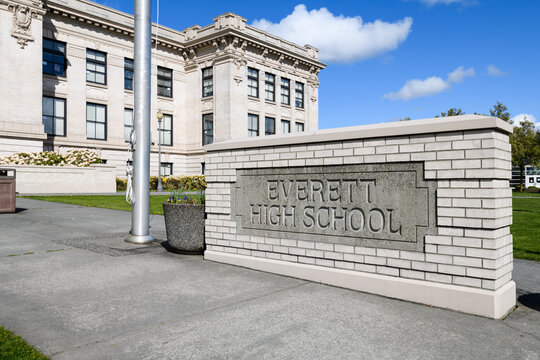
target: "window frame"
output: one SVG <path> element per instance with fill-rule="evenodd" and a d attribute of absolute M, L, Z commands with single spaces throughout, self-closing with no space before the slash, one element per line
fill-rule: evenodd
<path fill-rule="evenodd" d="M 160 164 L 160 168 L 161 176 L 164 177 L 172 176 L 173 174 L 173 163 L 169 162 L 161 162 Z M 164 169 L 166 169 L 169 168 L 170 170 L 170 174 L 166 175 Z"/>
<path fill-rule="evenodd" d="M 107 105 L 97 103 L 87 102 L 86 103 L 86 136 L 87 140 L 92 140 L 107 141 L 108 134 L 107 127 L 107 119 Z M 103 123 L 104 125 L 104 138 L 96 138 L 98 137 L 90 138 L 88 135 L 88 123 L 101 124 L 101 122 L 88 120 L 88 107 L 89 105 L 99 107 L 103 107 L 104 109 L 104 116 L 105 118 Z"/>
<path fill-rule="evenodd" d="M 305 101 L 304 93 L 305 89 L 304 84 L 300 82 L 295 82 L 295 107 L 298 108 L 304 109 Z M 300 98 L 301 102 L 299 107 L 299 94 L 302 96 Z M 302 86 L 301 87 L 301 90 L 298 89 L 298 85 Z"/>
<path fill-rule="evenodd" d="M 286 134 L 291 133 L 291 122 L 292 121 L 288 120 L 281 119 L 281 132 L 282 134 Z M 283 131 L 283 125 L 284 125 L 287 124 L 287 127 L 288 131 L 286 132 Z"/>
<path fill-rule="evenodd" d="M 247 74 L 248 95 L 250 97 L 255 98 L 259 98 L 259 70 L 254 68 L 248 67 Z M 251 95 L 250 92 L 251 89 L 255 89 L 256 95 Z M 252 86 L 250 82 L 250 81 L 254 81 L 256 85 L 257 86 Z M 255 76 L 251 75 L 250 70 L 251 70 L 257 75 Z"/>
<path fill-rule="evenodd" d="M 259 115 L 255 114 L 248 113 L 248 137 L 258 137 L 259 135 Z M 251 128 L 250 127 L 250 120 L 254 118 L 255 119 L 256 119 L 255 123 L 257 127 L 255 129 Z M 252 135 L 254 131 L 255 135 Z"/>
<path fill-rule="evenodd" d="M 126 57 L 124 57 L 124 90 L 129 90 L 133 91 L 134 77 L 134 60 Z M 131 87 L 127 87 L 126 85 L 126 81 L 130 81 L 131 83 Z M 130 71 L 131 73 L 131 79 L 126 76 Z M 131 68 L 128 68 L 128 65 L 127 67 L 129 60 L 131 63 Z"/>
<path fill-rule="evenodd" d="M 157 96 L 168 98 L 173 98 L 173 69 L 168 68 L 159 66 L 157 66 L 157 79 L 156 83 L 157 87 Z M 159 83 L 160 80 L 165 81 L 170 80 L 170 95 L 171 96 L 167 95 L 160 94 L 160 88 L 164 88 L 164 86 L 161 86 Z M 163 72 L 163 70 L 169 71 L 170 73 L 170 79 L 164 75 L 160 75 L 160 68 Z"/>
<path fill-rule="evenodd" d="M 158 132 L 159 140 L 161 144 L 161 146 L 170 146 L 172 147 L 174 143 L 173 138 L 173 128 L 174 130 L 173 121 L 173 115 L 164 113 L 163 116 L 162 120 L 161 129 L 158 128 Z M 170 144 L 165 144 L 163 141 L 164 136 L 162 135 L 165 133 L 170 133 Z M 163 125 L 165 124 L 164 120 L 166 117 L 170 117 L 170 129 L 164 129 Z"/>
<path fill-rule="evenodd" d="M 130 135 L 133 128 L 134 116 L 134 109 L 130 108 L 124 108 L 124 138 L 125 142 L 130 142 L 129 135 L 127 140 L 126 138 L 126 127 L 130 128 L 131 130 L 129 131 Z M 130 126 L 126 126 L 126 111 L 130 111 L 132 116 L 131 117 L 131 124 Z"/>
<path fill-rule="evenodd" d="M 304 132 L 305 130 L 305 124 L 301 122 L 295 122 L 295 132 Z M 301 130 L 299 130 L 299 126 L 301 126 Z"/>
<path fill-rule="evenodd" d="M 273 74 L 265 72 L 265 100 L 268 101 L 275 102 L 275 82 L 276 76 Z M 271 94 L 271 98 L 269 98 L 269 94 Z M 268 79 L 270 78 L 271 80 Z"/>
<path fill-rule="evenodd" d="M 214 137 L 214 122 L 213 113 L 205 113 L 207 114 L 202 114 L 202 146 L 208 145 L 213 143 Z M 212 125 L 210 129 L 206 129 L 205 127 L 206 121 L 208 116 L 210 116 Z M 207 133 L 208 130 L 211 130 L 211 134 L 209 136 Z M 209 142 L 207 141 L 208 137 L 210 137 L 210 141 Z"/>
<path fill-rule="evenodd" d="M 214 96 L 213 95 L 213 67 L 202 68 L 202 98 Z M 211 81 L 210 85 L 205 85 L 205 80 L 211 80 Z M 212 71 L 210 75 L 205 75 L 205 71 L 209 71 L 208 70 Z M 207 87 L 211 88 L 209 92 L 205 92 L 205 88 L 209 88 Z"/>
<path fill-rule="evenodd" d="M 107 86 L 107 53 L 89 48 L 86 48 L 86 82 L 89 83 L 103 85 Z M 89 72 L 96 74 L 103 74 L 104 78 L 104 82 L 93 81 L 88 79 Z M 99 72 L 96 70 L 89 70 L 88 67 L 89 64 L 99 65 L 103 65 L 104 69 L 103 73 Z M 89 52 L 94 52 L 94 58 L 97 53 L 104 55 L 104 61 L 93 59 L 89 59 Z"/>
<path fill-rule="evenodd" d="M 54 39 L 43 37 L 42 56 L 42 73 L 52 76 L 62 77 L 66 77 L 67 63 L 67 43 Z M 64 61 L 62 65 L 62 74 L 58 74 L 54 72 L 50 73 L 51 72 L 46 72 L 44 68 L 45 66 L 44 62 L 50 63 L 45 59 L 44 53 L 52 54 L 53 60 L 50 62 L 53 66 L 54 71 L 54 65 L 59 64 L 54 61 L 54 56 L 62 56 Z M 64 45 L 64 51 L 55 50 L 55 43 Z M 44 45 L 46 40 L 52 42 L 52 49 L 46 48 Z"/>
<path fill-rule="evenodd" d="M 67 99 L 44 95 L 42 98 L 42 123 L 44 126 L 44 132 L 45 130 L 45 124 L 43 124 L 43 116 L 52 117 L 52 123 L 53 133 L 51 134 L 47 133 L 46 132 L 47 136 L 60 137 L 67 137 Z M 63 124 L 63 135 L 56 134 L 56 118 L 57 120 L 55 101 L 58 100 L 62 100 L 64 109 Z M 53 99 L 53 115 L 44 115 L 43 110 L 43 98 Z"/>
<path fill-rule="evenodd" d="M 290 106 L 290 84 L 291 80 L 287 78 L 283 78 L 282 76 L 280 83 L 281 82 L 280 88 L 281 86 L 281 104 Z M 285 96 L 286 96 L 287 102 L 285 102 L 283 101 L 284 97 Z M 284 94 L 284 90 L 288 91 L 287 92 L 286 95 Z M 285 81 L 287 85 L 285 87 L 284 85 L 284 81 Z"/>
<path fill-rule="evenodd" d="M 276 134 L 276 119 L 273 117 L 265 116 L 265 136 L 274 135 Z M 273 132 L 269 132 L 268 129 L 268 124 L 273 124 Z"/>

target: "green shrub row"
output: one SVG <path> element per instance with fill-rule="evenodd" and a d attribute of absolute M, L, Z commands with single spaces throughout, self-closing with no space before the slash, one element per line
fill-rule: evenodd
<path fill-rule="evenodd" d="M 522 191 L 534 193 L 536 192 L 540 192 L 540 190 L 538 187 L 534 186 L 530 186 L 527 188 L 526 188 L 521 185 L 516 185 L 514 189 L 516 190 L 514 191 Z"/>
<path fill-rule="evenodd" d="M 178 189 L 191 191 L 202 190 L 206 189 L 206 183 L 204 175 L 196 175 L 192 176 L 176 176 L 162 177 L 162 185 L 163 189 L 169 191 Z M 127 179 L 118 177 L 116 179 L 116 187 L 117 191 L 126 191 L 127 187 Z M 151 190 L 157 190 L 158 176 L 151 176 L 149 185 Z"/>

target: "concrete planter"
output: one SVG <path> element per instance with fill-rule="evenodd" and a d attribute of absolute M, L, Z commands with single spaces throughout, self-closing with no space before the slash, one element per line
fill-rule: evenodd
<path fill-rule="evenodd" d="M 185 204 L 163 203 L 167 238 L 169 244 L 173 250 L 181 253 L 194 254 L 201 254 L 204 252 L 205 214 L 205 205 Z"/>

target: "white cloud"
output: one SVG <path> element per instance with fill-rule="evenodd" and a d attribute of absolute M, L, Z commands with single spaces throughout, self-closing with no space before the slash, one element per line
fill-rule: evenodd
<path fill-rule="evenodd" d="M 460 66 L 452 72 L 448 74 L 448 81 L 457 83 L 463 81 L 465 77 L 471 77 L 475 76 L 475 72 L 473 68 L 471 67 L 467 69 L 464 69 L 464 66 Z"/>
<path fill-rule="evenodd" d="M 437 94 L 446 90 L 451 86 L 448 83 L 439 77 L 431 77 L 424 80 L 414 79 L 407 81 L 403 87 L 399 91 L 386 94 L 382 97 L 392 100 L 408 100 L 413 99 L 419 97 L 427 96 Z"/>
<path fill-rule="evenodd" d="M 409 100 L 420 97 L 434 95 L 442 92 L 450 88 L 452 83 L 457 83 L 462 81 L 467 77 L 471 77 L 475 75 L 475 70 L 471 67 L 465 70 L 464 66 L 460 66 L 450 73 L 448 75 L 447 80 L 443 80 L 442 78 L 434 76 L 423 80 L 419 79 L 413 79 L 406 82 L 401 89 L 396 92 L 391 92 L 383 95 L 383 98 L 387 98 L 391 100 Z"/>
<path fill-rule="evenodd" d="M 487 66 L 488 75 L 493 76 L 503 76 L 508 74 L 508 72 L 504 72 L 494 65 L 493 66 L 492 64 Z"/>
<path fill-rule="evenodd" d="M 308 11 L 305 5 L 301 4 L 295 7 L 293 12 L 277 23 L 273 23 L 265 19 L 256 20 L 251 24 L 253 26 L 301 45 L 310 44 L 321 50 L 319 56 L 322 61 L 345 62 L 359 61 L 394 49 L 406 39 L 411 30 L 413 19 L 408 17 L 393 23 L 377 20 L 365 24 L 360 16 L 352 17 L 347 17 L 343 15 L 334 15 L 326 8 L 315 9 Z"/>
<path fill-rule="evenodd" d="M 540 130 L 540 122 L 537 122 L 535 116 L 532 114 L 522 113 L 517 115 L 516 115 L 510 119 L 514 121 L 513 122 L 514 126 L 518 126 L 522 120 L 523 121 L 525 118 L 526 116 L 527 120 L 535 124 L 535 128 L 538 130 Z"/>

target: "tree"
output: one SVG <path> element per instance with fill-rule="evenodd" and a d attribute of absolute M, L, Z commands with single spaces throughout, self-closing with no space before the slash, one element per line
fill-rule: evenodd
<path fill-rule="evenodd" d="M 519 126 L 514 126 L 514 131 L 510 136 L 510 142 L 512 146 L 512 163 L 520 168 L 520 191 L 523 191 L 524 185 L 524 172 L 526 164 L 536 166 L 540 163 L 540 144 L 539 140 L 540 136 L 535 131 L 534 123 L 528 121 L 526 115 L 522 121 L 521 121 Z"/>
<path fill-rule="evenodd" d="M 447 111 L 449 112 L 441 112 L 440 116 L 438 115 L 435 116 L 436 118 L 441 117 L 445 117 L 454 116 L 463 115 L 466 113 L 460 108 L 452 108 Z"/>
<path fill-rule="evenodd" d="M 412 119 L 410 117 L 406 117 L 404 118 L 400 118 L 399 121 L 409 121 Z"/>
<path fill-rule="evenodd" d="M 510 113 L 508 112 L 508 108 L 502 103 L 498 101 L 497 101 L 495 105 L 489 110 L 491 116 L 497 117 L 511 124 L 514 122 L 510 119 Z"/>

